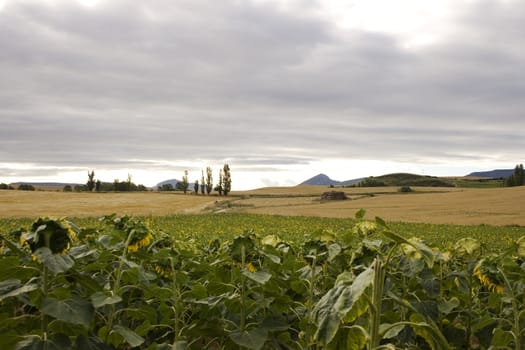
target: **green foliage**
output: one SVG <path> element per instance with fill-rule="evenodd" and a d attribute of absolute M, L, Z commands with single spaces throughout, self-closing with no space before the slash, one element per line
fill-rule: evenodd
<path fill-rule="evenodd" d="M 376 177 L 369 177 L 365 179 L 357 184 L 358 187 L 367 187 L 390 186 L 411 186 L 434 187 L 454 187 L 454 184 L 450 180 L 432 176 L 427 176 L 404 173 L 396 173 L 394 174 L 389 174 Z"/>
<path fill-rule="evenodd" d="M 222 189 L 225 196 L 229 195 L 228 194 L 231 190 L 231 173 L 230 168 L 228 164 L 224 164 L 223 170 L 222 185 Z"/>
<path fill-rule="evenodd" d="M 180 189 L 186 194 L 189 187 L 188 172 L 188 170 L 186 170 L 185 169 L 184 174 L 182 177 L 182 181 L 176 184 L 179 185 L 180 183 Z"/>
<path fill-rule="evenodd" d="M 4 183 L 0 183 L 0 190 L 10 190 L 14 189 L 13 187 L 9 185 Z"/>
<path fill-rule="evenodd" d="M 415 192 L 414 191 L 410 186 L 403 186 L 399 188 L 398 192 L 405 193 Z"/>
<path fill-rule="evenodd" d="M 64 192 L 72 192 L 73 190 L 72 186 L 70 185 L 65 185 L 63 189 Z"/>
<path fill-rule="evenodd" d="M 35 187 L 33 185 L 29 184 L 23 184 L 25 183 L 21 184 L 20 184 L 17 189 L 19 190 L 30 191 L 35 191 Z"/>
<path fill-rule="evenodd" d="M 42 218 L 33 223 L 1 221 L 0 282 L 0 345 L 7 349 L 66 349 L 232 349 L 403 349 L 522 348 L 524 327 L 525 273 L 522 266 L 525 255 L 525 238 L 507 240 L 504 248 L 487 255 L 485 245 L 475 239 L 459 235 L 448 226 L 414 226 L 415 233 L 424 233 L 424 240 L 410 236 L 410 225 L 383 222 L 379 217 L 369 222 L 363 209 L 351 220 L 239 215 L 214 215 L 140 218 L 108 216 L 99 221 L 77 220 L 88 227 L 81 229 L 66 220 Z M 492 241 L 504 235 L 485 226 L 484 236 L 492 231 Z M 519 234 L 524 235 L 522 228 L 501 228 Z M 437 240 L 437 235 L 449 235 L 448 243 Z M 28 229 L 13 231 L 18 224 L 27 225 Z M 465 227 L 465 233 L 475 233 L 478 228 Z"/>
<path fill-rule="evenodd" d="M 86 184 L 87 188 L 87 191 L 92 192 L 95 188 L 96 181 L 95 180 L 95 175 L 94 171 L 90 171 L 92 172 L 88 172 L 88 180 Z"/>
<path fill-rule="evenodd" d="M 525 173 L 524 169 L 523 164 L 518 164 L 520 165 L 516 165 L 513 175 L 510 176 L 506 181 L 506 186 L 512 187 L 515 186 L 523 186 L 525 183 Z"/>
<path fill-rule="evenodd" d="M 164 184 L 158 187 L 158 191 L 174 191 L 175 189 L 172 184 L 168 183 L 166 184 Z"/>
<path fill-rule="evenodd" d="M 194 193 L 197 195 L 199 192 L 199 182 L 197 179 L 194 184 Z"/>
<path fill-rule="evenodd" d="M 207 167 L 206 170 L 206 192 L 208 195 L 212 192 L 213 188 L 213 180 L 212 171 L 211 167 Z"/>

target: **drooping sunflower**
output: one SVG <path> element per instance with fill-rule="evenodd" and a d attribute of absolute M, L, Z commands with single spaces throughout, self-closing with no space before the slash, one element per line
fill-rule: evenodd
<path fill-rule="evenodd" d="M 488 258 L 484 258 L 479 261 L 475 266 L 473 270 L 473 275 L 479 280 L 481 284 L 489 290 L 498 294 L 502 294 L 504 290 L 504 286 L 503 281 L 498 272 L 492 259 Z"/>
<path fill-rule="evenodd" d="M 40 218 L 32 224 L 29 232 L 22 233 L 20 236 L 20 244 L 23 246 L 28 246 L 33 254 L 38 248 L 46 247 L 50 249 L 53 254 L 63 254 L 68 251 L 76 237 L 76 232 L 72 225 L 68 221 L 61 219 Z"/>
<path fill-rule="evenodd" d="M 171 263 L 167 260 L 162 260 L 164 261 L 159 261 L 155 262 L 153 266 L 155 271 L 159 276 L 163 278 L 168 279 L 172 278 L 173 274 Z"/>
<path fill-rule="evenodd" d="M 135 230 L 134 234 L 128 245 L 128 252 L 137 252 L 140 248 L 148 246 L 152 241 L 153 240 L 153 236 L 150 230 L 146 229 L 147 230 Z"/>

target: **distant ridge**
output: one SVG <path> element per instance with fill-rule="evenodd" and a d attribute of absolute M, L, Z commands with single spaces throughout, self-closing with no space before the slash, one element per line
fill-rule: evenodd
<path fill-rule="evenodd" d="M 175 189 L 178 183 L 182 181 L 175 179 L 170 179 L 158 183 L 155 187 L 156 188 L 164 186 L 162 185 L 166 185 L 171 184 Z"/>
<path fill-rule="evenodd" d="M 507 178 L 514 174 L 514 169 L 496 169 L 496 170 L 477 172 L 473 172 L 467 175 L 468 176 L 475 177 L 496 178 Z"/>
<path fill-rule="evenodd" d="M 14 186 L 18 186 L 23 184 L 26 185 L 31 185 L 37 187 L 53 187 L 62 188 L 67 185 L 73 186 L 80 185 L 76 183 L 70 183 L 50 182 L 16 182 L 14 183 L 10 183 L 10 185 Z"/>
<path fill-rule="evenodd" d="M 329 177 L 326 175 L 321 173 L 299 184 L 300 185 L 304 185 L 327 186 L 349 186 L 356 183 L 360 182 L 363 178 L 355 179 L 351 180 L 341 181 L 334 180 Z"/>

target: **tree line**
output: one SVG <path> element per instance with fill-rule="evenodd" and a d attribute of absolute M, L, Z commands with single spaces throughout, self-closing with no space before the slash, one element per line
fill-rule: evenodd
<path fill-rule="evenodd" d="M 86 184 L 73 185 L 65 185 L 63 189 L 64 192 L 73 192 L 71 191 L 80 192 L 120 192 L 143 191 L 148 191 L 147 187 L 141 184 L 136 184 L 132 182 L 132 177 L 129 173 L 126 180 L 122 181 L 116 179 L 112 182 L 103 182 L 100 180 L 95 178 L 95 173 L 93 169 L 92 171 L 88 171 L 88 179 Z"/>
<path fill-rule="evenodd" d="M 515 166 L 514 172 L 505 182 L 506 186 L 510 187 L 517 186 L 523 186 L 525 183 L 525 174 L 523 164 L 520 164 Z"/>
<path fill-rule="evenodd" d="M 211 167 L 207 166 L 206 170 L 202 170 L 200 181 L 198 179 L 193 182 L 193 193 L 198 196 L 199 192 L 203 195 L 209 195 L 214 191 L 221 195 L 227 196 L 231 189 L 231 185 L 232 181 L 230 168 L 228 164 L 225 164 L 219 171 L 219 178 L 217 184 L 213 187 L 213 173 Z M 175 186 L 171 184 L 164 184 L 156 189 L 159 191 L 176 191 L 174 190 L 183 191 L 185 195 L 190 189 L 190 183 L 188 175 L 188 170 L 185 170 L 181 181 L 177 182 Z"/>

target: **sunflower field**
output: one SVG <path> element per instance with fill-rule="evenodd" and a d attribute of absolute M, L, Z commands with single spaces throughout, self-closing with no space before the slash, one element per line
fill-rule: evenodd
<path fill-rule="evenodd" d="M 487 250 L 478 238 L 465 237 L 451 243 L 437 245 L 416 237 L 408 238 L 380 219 L 366 220 L 362 210 L 340 230 L 305 228 L 305 234 L 293 236 L 271 230 L 244 230 L 231 236 L 191 235 L 192 226 L 181 226 L 180 232 L 164 229 L 155 219 L 112 215 L 101 218 L 99 224 L 81 227 L 66 219 L 40 218 L 23 228 L 0 232 L 0 345 L 5 349 L 77 349 L 81 350 L 112 349 L 357 349 L 525 349 L 525 238 L 507 239 L 503 248 Z"/>

